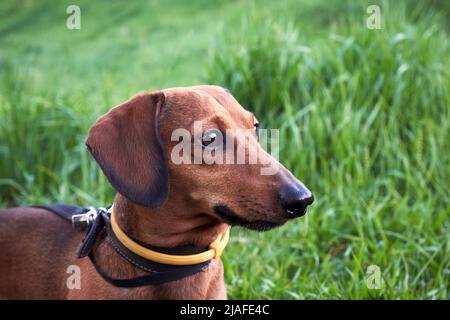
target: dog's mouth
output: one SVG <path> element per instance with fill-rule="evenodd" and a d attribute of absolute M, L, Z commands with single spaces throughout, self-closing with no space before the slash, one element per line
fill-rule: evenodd
<path fill-rule="evenodd" d="M 236 225 L 257 231 L 267 231 L 280 226 L 284 223 L 279 223 L 271 221 L 261 220 L 250 221 L 238 216 L 233 210 L 224 205 L 215 205 L 214 208 L 214 212 L 225 222 L 231 225 Z"/>

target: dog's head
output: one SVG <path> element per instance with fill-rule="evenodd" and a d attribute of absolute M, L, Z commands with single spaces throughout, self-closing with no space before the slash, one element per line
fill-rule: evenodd
<path fill-rule="evenodd" d="M 267 230 L 280 225 L 290 219 L 304 215 L 307 207 L 314 201 L 311 192 L 274 158 L 261 147 L 257 137 L 258 122 L 254 115 L 243 108 L 226 89 L 215 86 L 196 86 L 187 88 L 174 88 L 156 92 L 140 94 L 113 109 L 97 121 L 90 131 L 86 144 L 114 188 L 130 201 L 145 207 L 162 207 L 175 197 L 181 206 L 193 208 L 197 214 L 211 215 L 232 225 L 239 225 L 258 230 Z"/>

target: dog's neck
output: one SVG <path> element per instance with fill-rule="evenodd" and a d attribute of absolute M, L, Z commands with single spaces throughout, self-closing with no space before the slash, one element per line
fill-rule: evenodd
<path fill-rule="evenodd" d="M 145 244 L 153 246 L 170 248 L 179 246 L 190 245 L 201 247 L 206 247 L 217 238 L 218 235 L 226 230 L 227 226 L 215 217 L 207 214 L 195 211 L 195 206 L 189 205 L 188 203 L 180 205 L 180 199 L 173 199 L 169 198 L 163 207 L 154 209 L 143 207 L 131 202 L 118 193 L 114 202 L 114 210 L 119 225 L 126 234 L 139 241 Z"/>

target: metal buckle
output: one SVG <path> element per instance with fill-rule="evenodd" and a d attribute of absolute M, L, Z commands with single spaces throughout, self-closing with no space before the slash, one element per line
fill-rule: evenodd
<path fill-rule="evenodd" d="M 86 213 L 74 215 L 72 217 L 72 224 L 73 228 L 80 230 L 85 228 L 89 226 L 96 218 L 98 214 L 97 210 L 93 207 L 89 207 L 89 211 L 86 212 Z M 103 209 L 102 207 L 99 211 Z"/>

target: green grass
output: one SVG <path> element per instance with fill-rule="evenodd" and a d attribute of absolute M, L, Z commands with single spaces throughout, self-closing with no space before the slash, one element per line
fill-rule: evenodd
<path fill-rule="evenodd" d="M 312 189 L 317 200 L 307 216 L 274 231 L 260 234 L 235 228 L 224 258 L 229 298 L 350 299 L 380 298 L 387 299 L 449 299 L 450 247 L 448 226 L 450 213 L 450 43 L 449 26 L 450 6 L 443 1 L 423 2 L 419 5 L 411 1 L 381 1 L 383 30 L 365 29 L 367 1 L 302 1 L 281 2 L 207 1 L 136 2 L 124 5 L 117 1 L 100 4 L 81 0 L 82 30 L 69 32 L 65 27 L 65 9 L 70 2 L 9 2 L 3 5 L 0 19 L 0 206 L 56 202 L 103 205 L 111 201 L 113 192 L 83 146 L 87 129 L 99 115 L 139 91 L 170 86 L 212 83 L 227 86 L 245 107 L 255 112 L 265 128 L 280 128 L 280 160 Z M 370 290 L 366 285 L 368 265 L 379 265 L 385 284 L 381 290 Z"/>

